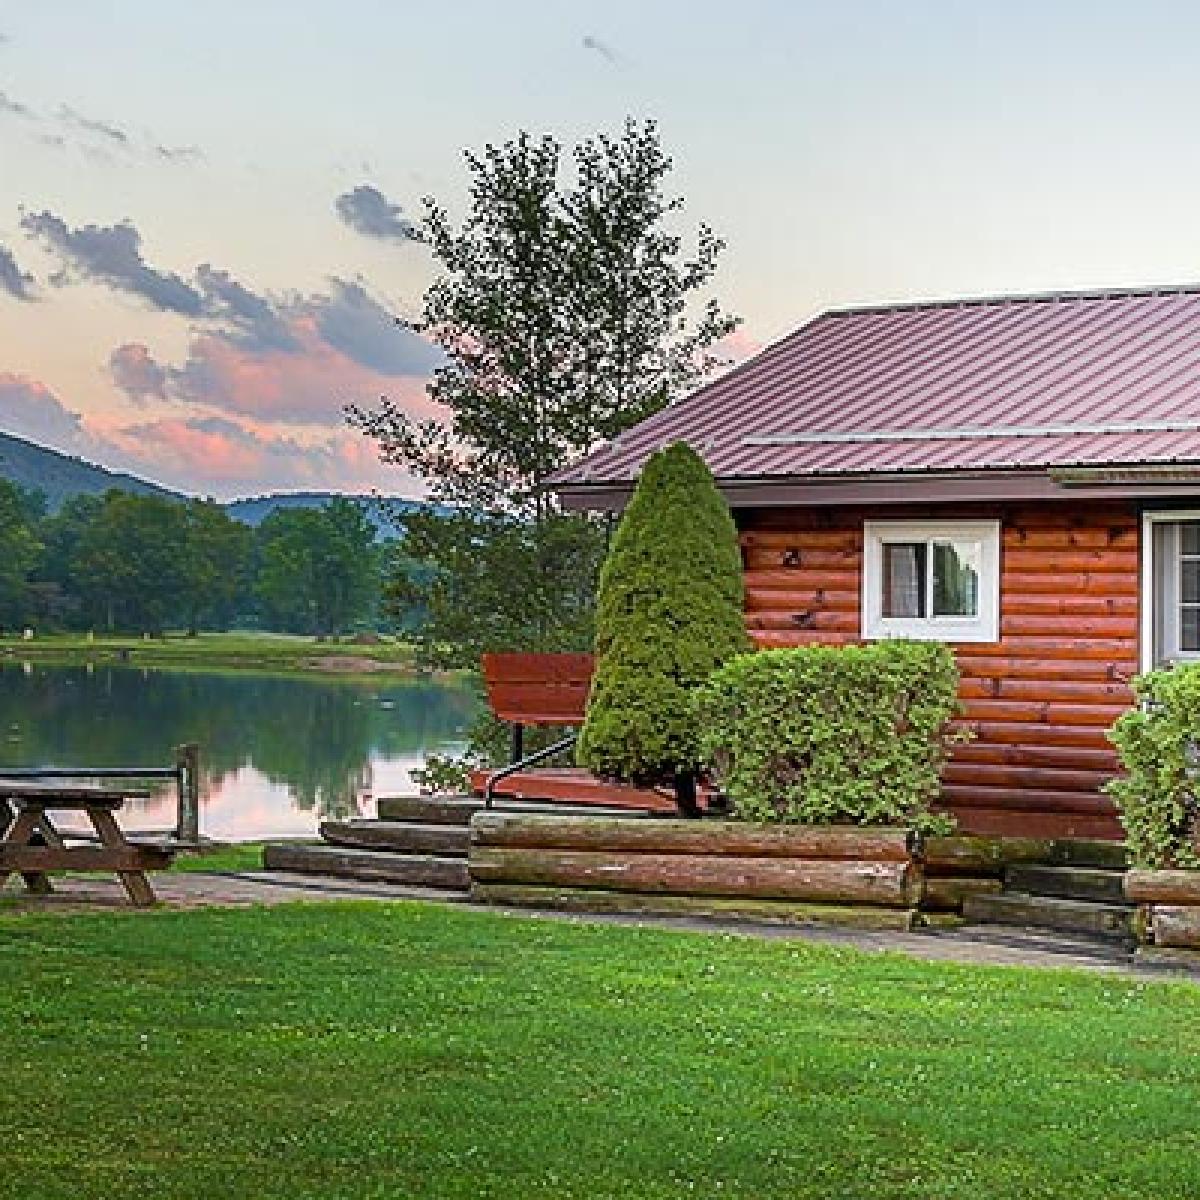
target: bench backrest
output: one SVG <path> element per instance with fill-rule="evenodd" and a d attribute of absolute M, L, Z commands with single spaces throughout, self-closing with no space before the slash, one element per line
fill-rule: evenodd
<path fill-rule="evenodd" d="M 488 701 L 495 714 L 502 720 L 524 725 L 579 725 L 583 723 L 595 660 L 591 654 L 569 653 L 487 653 L 482 656 L 482 666 Z"/>

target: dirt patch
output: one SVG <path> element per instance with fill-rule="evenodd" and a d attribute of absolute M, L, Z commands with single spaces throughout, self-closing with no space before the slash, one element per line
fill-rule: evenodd
<path fill-rule="evenodd" d="M 343 674 L 365 674 L 398 669 L 397 665 L 358 655 L 325 655 L 319 657 L 306 659 L 304 665 L 315 670 Z"/>

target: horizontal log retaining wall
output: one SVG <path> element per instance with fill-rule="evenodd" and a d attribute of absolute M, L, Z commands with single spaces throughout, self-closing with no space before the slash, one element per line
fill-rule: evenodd
<path fill-rule="evenodd" d="M 1162 947 L 1195 950 L 1200 949 L 1200 870 L 1134 870 L 1126 872 L 1124 886 L 1126 898 L 1139 904 L 1139 927 L 1145 940 Z"/>
<path fill-rule="evenodd" d="M 859 640 L 864 521 L 871 519 L 997 519 L 1001 522 L 1000 641 L 956 646 L 965 722 L 975 739 L 956 750 L 944 774 L 943 801 L 965 831 L 985 834 L 1120 839 L 1113 803 L 1098 789 L 1118 768 L 1105 731 L 1132 702 L 1129 681 L 1138 668 L 1139 530 L 1136 510 L 1129 502 L 1074 502 L 1056 504 L 923 506 L 749 509 L 738 512 L 744 563 L 746 622 L 755 643 L 765 647 L 852 643 Z"/>
<path fill-rule="evenodd" d="M 910 924 L 918 911 L 948 913 L 960 911 L 966 894 L 1000 890 L 1003 869 L 1012 862 L 1054 862 L 1056 844 L 1047 840 L 959 836 L 925 839 L 903 830 L 851 827 L 764 826 L 738 822 L 665 820 L 484 812 L 472 818 L 468 864 L 474 898 L 492 903 L 599 911 L 739 913 L 744 916 L 799 920 L 827 918 L 852 923 L 870 923 L 866 913 L 890 912 L 881 922 L 895 924 L 906 913 Z"/>

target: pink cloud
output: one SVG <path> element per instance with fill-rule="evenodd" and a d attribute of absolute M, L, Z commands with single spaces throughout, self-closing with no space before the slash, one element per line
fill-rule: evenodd
<path fill-rule="evenodd" d="M 43 383 L 26 376 L 0 371 L 0 431 L 63 450 L 77 451 L 82 425 L 80 414 L 71 410 Z"/>

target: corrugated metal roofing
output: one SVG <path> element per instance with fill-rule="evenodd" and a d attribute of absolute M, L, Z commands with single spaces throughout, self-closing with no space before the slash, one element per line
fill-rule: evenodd
<path fill-rule="evenodd" d="M 628 484 L 652 452 L 679 439 L 701 452 L 719 480 L 933 471 L 941 472 L 1200 462 L 1200 287 L 988 299 L 829 311 L 692 395 L 642 423 L 555 477 L 557 486 Z"/>

